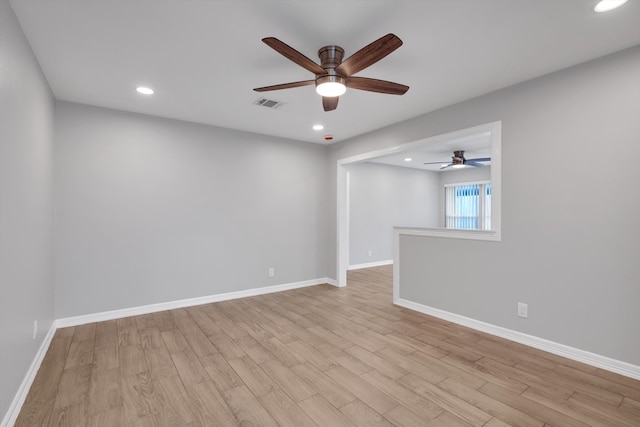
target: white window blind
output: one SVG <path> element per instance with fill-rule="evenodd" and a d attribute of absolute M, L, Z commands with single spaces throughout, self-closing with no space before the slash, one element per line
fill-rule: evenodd
<path fill-rule="evenodd" d="M 491 182 L 476 182 L 478 183 L 454 184 L 445 186 L 445 208 L 446 228 L 460 229 L 491 230 Z"/>

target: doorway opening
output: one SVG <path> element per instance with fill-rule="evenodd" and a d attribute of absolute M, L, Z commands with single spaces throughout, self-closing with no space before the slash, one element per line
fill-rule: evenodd
<path fill-rule="evenodd" d="M 338 269 L 337 286 L 346 286 L 349 265 L 350 229 L 350 185 L 349 166 L 366 162 L 370 162 L 438 171 L 443 174 L 447 174 L 445 164 L 439 164 L 443 160 L 443 155 L 451 156 L 452 151 L 466 150 L 471 153 L 486 153 L 490 160 L 490 176 L 492 198 L 491 207 L 491 229 L 479 231 L 446 228 L 442 222 L 436 227 L 416 227 L 416 231 L 419 235 L 449 238 L 491 240 L 500 241 L 501 219 L 501 122 L 498 121 L 414 141 L 394 147 L 369 152 L 338 160 L 337 165 L 337 235 L 337 261 Z M 414 161 L 409 167 L 404 160 L 410 155 Z M 433 161 L 436 165 L 422 165 Z"/>

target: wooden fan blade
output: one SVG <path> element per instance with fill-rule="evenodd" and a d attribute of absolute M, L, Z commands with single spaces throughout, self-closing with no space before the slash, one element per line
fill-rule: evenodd
<path fill-rule="evenodd" d="M 388 34 L 373 42 L 361 49 L 341 63 L 335 70 L 339 74 L 345 77 L 348 77 L 377 62 L 391 53 L 402 45 L 402 41 L 398 37 L 393 34 Z"/>
<path fill-rule="evenodd" d="M 322 98 L 324 111 L 331 111 L 336 109 L 338 104 L 339 97 L 337 96 L 335 97 L 324 97 Z"/>
<path fill-rule="evenodd" d="M 407 92 L 410 86 L 408 86 L 388 81 L 369 78 L 361 77 L 349 77 L 346 86 L 350 88 L 368 91 L 388 94 L 401 95 Z"/>
<path fill-rule="evenodd" d="M 319 65 L 304 55 L 283 42 L 273 37 L 262 38 L 263 42 L 284 56 L 288 59 L 315 74 L 327 74 L 327 72 Z"/>
<path fill-rule="evenodd" d="M 268 86 L 264 87 L 254 88 L 253 90 L 258 92 L 262 92 L 276 90 L 293 88 L 298 87 L 311 85 L 315 84 L 315 80 L 304 80 L 306 81 L 301 81 L 282 84 Z"/>
<path fill-rule="evenodd" d="M 440 170 L 443 170 L 453 166 L 453 163 L 451 163 L 445 166 L 440 167 Z"/>
<path fill-rule="evenodd" d="M 448 160 L 444 161 L 438 162 L 429 162 L 423 163 L 424 165 L 435 164 L 442 164 L 440 165 L 444 164 L 449 163 L 451 162 Z"/>

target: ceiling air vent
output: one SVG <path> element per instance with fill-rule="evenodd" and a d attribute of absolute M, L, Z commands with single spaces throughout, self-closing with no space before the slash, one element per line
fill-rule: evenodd
<path fill-rule="evenodd" d="M 260 98 L 254 102 L 254 106 L 255 105 L 266 107 L 272 109 L 276 109 L 283 105 L 284 103 L 277 101 L 265 98 Z"/>

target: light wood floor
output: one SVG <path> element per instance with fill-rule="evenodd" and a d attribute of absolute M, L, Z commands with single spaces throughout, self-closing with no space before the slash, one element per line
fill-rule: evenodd
<path fill-rule="evenodd" d="M 71 426 L 365 426 L 558 426 L 640 426 L 640 382 L 391 305 L 391 267 L 381 267 L 350 272 L 348 287 L 342 289 L 324 285 L 280 293 L 120 319 L 58 330 L 19 416 L 16 426 L 66 425 Z"/>

